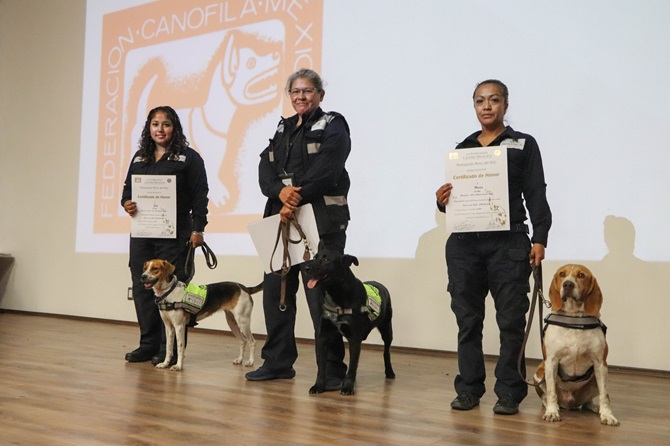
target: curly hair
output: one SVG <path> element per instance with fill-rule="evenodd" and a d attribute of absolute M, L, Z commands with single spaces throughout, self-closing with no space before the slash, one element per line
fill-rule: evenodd
<path fill-rule="evenodd" d="M 150 128 L 151 122 L 157 112 L 161 112 L 165 114 L 168 120 L 170 120 L 173 126 L 172 138 L 167 149 L 169 159 L 174 159 L 188 147 L 189 143 L 184 135 L 182 126 L 179 118 L 175 110 L 169 106 L 159 106 L 152 109 L 148 114 L 139 142 L 140 155 L 144 160 L 148 159 L 153 155 L 156 146 L 151 136 Z"/>

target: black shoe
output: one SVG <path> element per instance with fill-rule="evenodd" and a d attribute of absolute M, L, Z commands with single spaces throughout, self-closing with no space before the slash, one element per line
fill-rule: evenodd
<path fill-rule="evenodd" d="M 159 353 L 151 358 L 151 363 L 154 365 L 160 364 L 160 363 L 164 362 L 165 358 L 165 353 Z M 168 366 L 172 366 L 176 364 L 178 358 L 177 354 L 173 354 L 173 355 Z"/>
<path fill-rule="evenodd" d="M 342 378 L 334 377 L 329 377 L 327 378 L 326 379 L 326 383 L 324 389 L 324 391 L 338 391 L 342 389 L 343 385 L 343 380 Z"/>
<path fill-rule="evenodd" d="M 470 410 L 476 406 L 478 406 L 480 402 L 480 398 L 472 393 L 467 391 L 459 393 L 455 399 L 451 403 L 451 408 L 458 410 Z"/>
<path fill-rule="evenodd" d="M 155 353 L 145 350 L 139 348 L 135 350 L 126 354 L 124 359 L 128 362 L 136 363 L 137 362 L 143 362 L 150 361 Z"/>
<path fill-rule="evenodd" d="M 518 413 L 519 404 L 509 395 L 504 395 L 497 401 L 493 408 L 493 413 L 501 415 L 512 415 Z"/>
<path fill-rule="evenodd" d="M 292 367 L 287 369 L 279 370 L 270 370 L 261 365 L 257 370 L 249 372 L 245 374 L 245 378 L 250 381 L 265 381 L 279 379 L 291 379 L 295 377 L 295 371 Z"/>

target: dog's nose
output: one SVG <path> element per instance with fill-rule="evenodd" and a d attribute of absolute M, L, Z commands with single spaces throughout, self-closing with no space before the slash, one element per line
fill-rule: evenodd
<path fill-rule="evenodd" d="M 573 290 L 575 286 L 574 282 L 568 280 L 563 283 L 563 286 L 564 290 L 569 292 Z"/>

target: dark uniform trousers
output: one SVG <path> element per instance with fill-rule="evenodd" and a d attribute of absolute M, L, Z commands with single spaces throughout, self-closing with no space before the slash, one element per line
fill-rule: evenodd
<path fill-rule="evenodd" d="M 299 272 L 302 277 L 303 284 L 307 284 L 309 277 L 304 270 L 306 264 L 302 263 L 291 268 L 286 278 L 285 311 L 279 309 L 281 290 L 281 276 L 277 273 L 264 274 L 263 301 L 267 338 L 262 350 L 262 356 L 265 368 L 271 370 L 281 370 L 291 368 L 298 356 L 294 330 L 296 318 L 296 295 L 299 284 Z M 343 361 L 344 357 L 344 344 L 341 336 L 333 324 L 324 324 L 324 329 L 334 331 L 328 336 L 332 341 L 330 346 L 326 372 L 327 377 L 344 378 L 347 368 Z M 315 332 L 315 340 L 318 336 L 321 328 L 323 293 L 320 287 L 311 290 L 305 286 L 305 293 Z M 326 248 L 343 253 L 346 239 L 345 232 L 322 235 L 321 240 Z"/>
<path fill-rule="evenodd" d="M 524 399 L 528 391 L 526 382 L 519 374 L 517 368 L 518 356 L 523 343 L 527 313 L 529 306 L 528 292 L 530 291 L 529 280 L 531 269 L 529 262 L 530 242 L 526 232 L 512 232 L 453 233 L 446 243 L 446 253 L 449 283 L 448 288 L 451 295 L 451 306 L 458 323 L 458 361 L 459 373 L 454 380 L 456 393 L 467 391 L 481 397 L 485 392 L 485 379 L 486 375 L 482 344 L 482 334 L 485 311 L 485 299 L 490 289 L 496 309 L 496 319 L 500 334 L 500 350 L 495 372 L 496 381 L 494 390 L 497 396 L 510 395 L 519 403 Z M 522 361 L 522 372 L 525 376 L 525 361 Z"/>
<path fill-rule="evenodd" d="M 137 238 L 130 237 L 130 260 L 129 264 L 131 272 L 133 295 L 134 303 L 140 330 L 140 349 L 157 353 L 165 352 L 165 330 L 155 299 L 153 288 L 145 289 L 141 278 L 144 262 L 153 259 L 160 259 L 167 260 L 175 266 L 175 274 L 179 280 L 185 280 L 184 266 L 188 249 L 187 243 L 189 239 L 175 239 Z"/>

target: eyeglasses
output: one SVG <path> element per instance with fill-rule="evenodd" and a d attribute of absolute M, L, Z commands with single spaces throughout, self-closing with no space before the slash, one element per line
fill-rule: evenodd
<path fill-rule="evenodd" d="M 301 89 L 295 88 L 297 89 L 292 89 L 289 91 L 289 95 L 294 97 L 302 95 L 308 96 L 311 95 L 316 92 L 316 88 L 305 88 Z"/>

